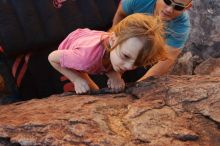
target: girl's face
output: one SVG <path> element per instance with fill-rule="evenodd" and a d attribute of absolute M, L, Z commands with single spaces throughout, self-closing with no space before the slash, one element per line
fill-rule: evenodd
<path fill-rule="evenodd" d="M 136 66 L 134 66 L 134 64 L 139 53 L 144 46 L 142 45 L 144 45 L 143 41 L 139 38 L 135 37 L 131 37 L 133 38 L 130 38 L 125 41 L 110 52 L 110 60 L 114 70 L 117 72 L 119 72 L 123 73 L 123 72 L 128 70 L 132 70 L 136 68 Z M 114 42 L 116 42 L 115 40 Z"/>

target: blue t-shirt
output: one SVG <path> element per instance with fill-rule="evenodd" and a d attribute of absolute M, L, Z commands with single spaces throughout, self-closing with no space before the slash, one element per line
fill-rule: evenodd
<path fill-rule="evenodd" d="M 165 27 L 166 35 L 165 34 L 166 43 L 170 46 L 177 48 L 182 48 L 184 45 L 188 37 L 190 29 L 190 24 L 189 17 L 187 12 L 183 12 L 181 15 L 172 20 L 167 22 Z M 124 12 L 128 15 L 135 13 L 146 13 L 152 15 L 153 15 L 156 3 L 157 0 L 122 0 L 122 8 Z"/>

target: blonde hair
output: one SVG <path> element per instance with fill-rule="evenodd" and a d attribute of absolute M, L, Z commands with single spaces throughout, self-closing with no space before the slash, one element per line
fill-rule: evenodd
<path fill-rule="evenodd" d="M 163 28 L 163 24 L 161 20 L 158 16 L 152 16 L 140 13 L 137 13 L 130 15 L 125 18 L 116 25 L 112 27 L 109 31 L 110 33 L 113 32 L 117 38 L 117 41 L 115 45 L 111 47 L 107 47 L 107 51 L 109 51 L 109 52 L 115 48 L 126 40 L 133 37 L 137 37 L 143 40 L 144 42 L 144 46 L 140 52 L 136 60 L 134 65 L 137 66 L 143 66 L 152 65 L 156 63 L 160 60 L 164 60 L 167 59 L 167 51 L 165 47 L 165 42 L 163 38 L 164 32 Z M 110 45 L 106 45 L 104 46 L 108 46 Z"/>

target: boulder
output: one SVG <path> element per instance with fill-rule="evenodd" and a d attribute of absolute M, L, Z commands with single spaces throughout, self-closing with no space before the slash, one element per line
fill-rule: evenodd
<path fill-rule="evenodd" d="M 55 146 L 66 145 L 84 146 L 88 145 L 93 146 L 166 146 L 170 145 L 181 146 L 220 146 L 220 77 L 202 76 L 166 76 L 159 78 L 151 78 L 145 81 L 136 83 L 128 87 L 124 93 L 116 94 L 82 95 L 66 94 L 56 95 L 43 99 L 35 99 L 28 101 L 5 105 L 0 105 L 0 143 L 9 144 L 15 144 L 24 146 L 37 145 L 51 145 Z"/>
<path fill-rule="evenodd" d="M 207 0 L 203 1 L 197 0 L 193 0 L 193 5 L 189 12 L 191 24 L 192 26 L 189 38 L 185 46 L 184 50 L 193 52 L 193 56 L 198 55 L 203 58 L 206 59 L 210 57 L 214 57 L 215 58 L 220 57 L 220 50 L 219 52 L 220 46 L 220 17 L 220 5 L 219 0 Z"/>

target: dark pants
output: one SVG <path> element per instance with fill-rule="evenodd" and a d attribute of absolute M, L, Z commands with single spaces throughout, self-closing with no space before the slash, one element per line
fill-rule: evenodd
<path fill-rule="evenodd" d="M 126 71 L 122 76 L 122 77 L 126 83 L 133 82 L 137 81 L 139 79 L 147 72 L 149 68 L 140 67 L 134 70 L 128 71 Z M 92 79 L 100 88 L 107 87 L 107 83 L 108 77 L 105 75 L 90 75 L 90 76 Z"/>

